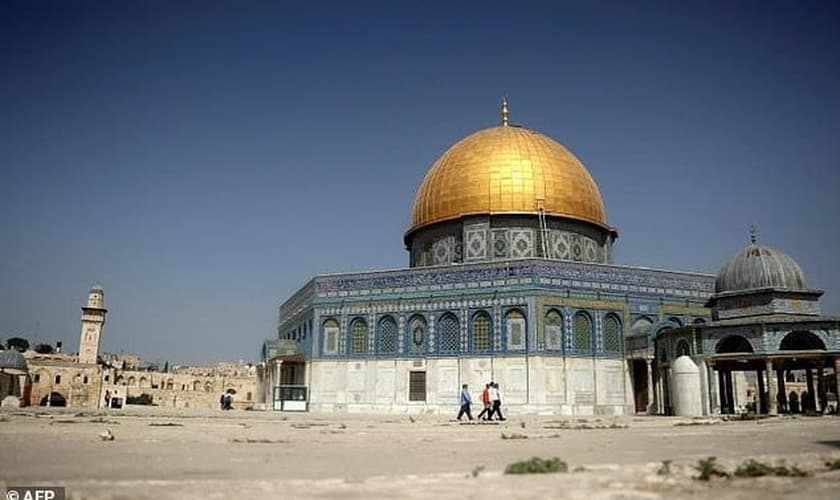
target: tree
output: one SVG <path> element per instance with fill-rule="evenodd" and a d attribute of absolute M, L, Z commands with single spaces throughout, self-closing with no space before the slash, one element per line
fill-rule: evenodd
<path fill-rule="evenodd" d="M 21 352 L 26 351 L 30 347 L 29 341 L 23 338 L 19 337 L 12 337 L 7 339 L 6 344 L 6 349 L 15 349 Z"/>
<path fill-rule="evenodd" d="M 40 354 L 50 354 L 54 353 L 54 349 L 52 345 L 46 344 L 40 343 L 42 344 L 38 344 L 34 347 L 34 351 Z"/>

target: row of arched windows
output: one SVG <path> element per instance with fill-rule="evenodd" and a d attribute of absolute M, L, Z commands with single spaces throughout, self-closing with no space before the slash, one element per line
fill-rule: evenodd
<path fill-rule="evenodd" d="M 593 352 L 596 348 L 592 317 L 582 311 L 575 313 L 571 322 L 571 331 L 567 331 L 563 315 L 558 309 L 551 309 L 546 313 L 544 330 L 537 332 L 536 350 L 562 351 L 567 350 L 583 353 Z M 461 339 L 461 322 L 455 314 L 448 312 L 440 317 L 436 324 L 434 349 L 430 349 L 427 321 L 423 315 L 417 314 L 408 318 L 404 342 L 404 352 L 413 355 L 421 355 L 431 350 L 440 354 L 455 354 L 462 352 Z M 361 317 L 352 318 L 346 336 L 347 352 L 353 357 L 375 353 L 384 355 L 397 354 L 399 347 L 397 323 L 393 316 L 386 315 L 377 322 L 376 333 L 373 338 L 367 321 Z M 477 311 L 471 315 L 468 326 L 468 350 L 472 352 L 489 352 L 493 350 L 493 329 L 491 317 L 486 311 Z M 526 346 L 526 318 L 522 311 L 513 308 L 504 315 L 505 349 L 510 350 L 524 350 Z M 621 323 L 617 315 L 610 313 L 602 318 L 603 352 L 621 353 L 623 341 Z M 341 328 L 337 319 L 329 318 L 322 323 L 323 333 L 323 354 L 338 355 Z"/>

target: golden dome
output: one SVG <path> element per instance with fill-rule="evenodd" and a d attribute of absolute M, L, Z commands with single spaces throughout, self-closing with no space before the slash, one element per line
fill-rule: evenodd
<path fill-rule="evenodd" d="M 503 109 L 503 125 L 475 132 L 453 145 L 435 162 L 427 173 L 415 197 L 410 233 L 422 226 L 471 214 L 538 214 L 541 205 L 546 215 L 560 216 L 590 222 L 607 227 L 604 206 L 598 187 L 588 171 L 574 154 L 554 140 L 538 132 L 524 128 L 507 125 L 507 115 Z"/>

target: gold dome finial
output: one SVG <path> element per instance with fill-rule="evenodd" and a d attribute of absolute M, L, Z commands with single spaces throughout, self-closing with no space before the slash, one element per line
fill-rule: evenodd
<path fill-rule="evenodd" d="M 757 238 L 756 229 L 754 225 L 750 225 L 750 240 L 751 244 L 756 244 L 757 240 Z"/>
<path fill-rule="evenodd" d="M 502 126 L 509 126 L 509 107 L 507 97 L 502 98 L 501 116 L 502 122 Z"/>

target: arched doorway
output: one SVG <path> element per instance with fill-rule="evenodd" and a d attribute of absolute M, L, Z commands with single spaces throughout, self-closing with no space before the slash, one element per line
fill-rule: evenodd
<path fill-rule="evenodd" d="M 751 369 L 759 369 L 748 364 L 739 362 L 737 356 L 736 358 L 725 363 L 717 365 L 720 411 L 724 414 L 734 414 L 738 403 L 736 400 L 736 394 L 733 383 L 733 372 L 741 372 Z M 728 335 L 718 341 L 715 347 L 715 354 L 751 354 L 755 351 L 749 341 L 744 337 L 740 335 Z M 760 388 L 759 393 L 763 393 L 763 388 Z"/>
<path fill-rule="evenodd" d="M 824 377 L 824 360 L 819 353 L 810 354 L 802 353 L 794 358 L 785 360 L 782 370 L 784 374 L 780 379 L 780 391 L 782 395 L 788 395 L 787 401 L 782 402 L 790 413 L 823 412 L 828 404 L 828 393 L 833 393 L 832 389 L 835 385 L 836 372 L 833 376 Z M 813 332 L 805 330 L 791 332 L 785 335 L 778 347 L 778 351 L 826 351 L 826 346 L 822 339 Z M 789 399 L 788 386 L 796 389 L 789 394 L 796 394 L 796 400 Z"/>
<path fill-rule="evenodd" d="M 48 395 L 43 397 L 40 402 L 40 406 L 65 407 L 67 406 L 66 400 L 64 396 L 57 392 L 52 392 Z"/>

